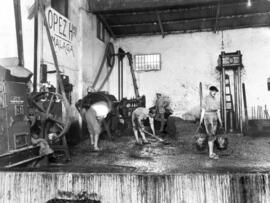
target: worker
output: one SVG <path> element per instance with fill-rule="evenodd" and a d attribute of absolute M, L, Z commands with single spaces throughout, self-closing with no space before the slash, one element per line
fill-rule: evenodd
<path fill-rule="evenodd" d="M 132 113 L 132 121 L 133 131 L 136 139 L 136 143 L 137 145 L 141 145 L 140 141 L 139 143 L 138 133 L 139 131 L 142 137 L 142 144 L 150 144 L 150 142 L 146 139 L 144 131 L 145 131 L 145 127 L 143 123 L 143 121 L 149 118 L 149 121 L 150 125 L 153 135 L 155 135 L 154 122 L 154 117 L 156 116 L 156 112 L 155 108 L 145 109 L 147 108 L 141 107 L 137 107 Z"/>
<path fill-rule="evenodd" d="M 104 101 L 94 102 L 96 103 L 91 104 L 88 102 L 84 102 L 83 100 L 79 100 L 76 104 L 76 106 L 82 117 L 82 119 L 86 121 L 88 132 L 89 130 L 90 138 L 90 150 L 96 152 L 100 151 L 101 150 L 98 146 L 99 136 L 101 132 L 101 124 L 104 119 L 106 117 L 110 110 L 108 103 Z"/>
<path fill-rule="evenodd" d="M 165 113 L 167 112 L 172 113 L 172 110 L 170 106 L 171 101 L 170 101 L 169 97 L 166 96 L 161 94 L 162 93 L 156 93 L 156 100 L 155 105 L 157 113 L 157 118 L 155 119 L 159 119 L 161 121 L 161 125 L 159 131 L 159 132 L 163 132 L 164 131 L 165 123 Z"/>
<path fill-rule="evenodd" d="M 202 102 L 202 107 L 200 121 L 200 125 L 204 122 L 205 127 L 207 136 L 208 136 L 209 158 L 212 159 L 219 159 L 219 156 L 213 152 L 214 144 L 214 142 L 216 138 L 216 134 L 218 122 L 219 121 L 221 129 L 222 127 L 222 122 L 220 112 L 220 102 L 216 97 L 216 95 L 218 91 L 217 87 L 213 86 L 212 86 L 208 89 L 210 90 L 209 95 L 204 98 Z"/>

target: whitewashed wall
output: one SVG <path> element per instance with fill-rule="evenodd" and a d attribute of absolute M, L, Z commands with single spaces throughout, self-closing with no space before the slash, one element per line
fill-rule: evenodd
<path fill-rule="evenodd" d="M 87 4 L 87 0 L 69 0 L 69 19 L 73 25 L 77 28 L 77 32 L 74 37 L 75 39 L 73 43 L 74 57 L 69 60 L 63 60 L 59 57 L 59 65 L 62 72 L 70 77 L 70 82 L 74 85 L 73 98 L 73 102 L 85 95 L 87 86 L 93 81 L 102 59 L 106 44 L 110 39 L 107 33 L 105 33 L 105 43 L 97 39 L 96 26 L 96 16 L 87 12 L 88 5 Z M 0 14 L 1 19 L 0 24 L 0 58 L 11 57 L 17 57 L 17 48 L 13 1 L 5 1 L 1 3 Z M 24 56 L 25 62 L 25 67 L 32 71 L 33 71 L 34 39 L 34 19 L 27 19 L 29 13 L 28 12 L 29 8 L 33 5 L 34 0 L 21 0 L 22 25 L 23 33 Z M 54 64 L 45 29 L 43 23 L 40 19 L 39 34 L 39 64 L 43 62 L 48 65 L 48 70 L 54 70 Z M 55 75 L 48 78 L 55 84 Z M 46 0 L 47 4 L 50 4 L 50 0 Z M 105 85 L 104 90 L 107 90 L 108 86 Z M 100 76 L 103 77 L 104 73 Z"/>
<path fill-rule="evenodd" d="M 161 53 L 162 61 L 161 71 L 155 72 L 141 72 L 136 74 L 138 79 L 139 89 L 141 93 L 147 95 L 147 106 L 151 106 L 156 92 L 164 93 L 172 97 L 175 114 L 181 116 L 195 107 L 199 105 L 199 82 L 203 82 L 204 95 L 208 93 L 207 89 L 209 85 L 219 85 L 219 76 L 216 71 L 217 62 L 218 56 L 221 51 L 222 36 L 221 32 L 216 34 L 211 32 L 198 32 L 200 33 L 187 34 L 169 35 L 164 38 L 160 36 L 144 37 L 134 37 L 117 40 L 117 46 L 121 46 L 122 48 L 135 54 Z M 239 50 L 242 52 L 245 69 L 243 80 L 246 84 L 247 94 L 247 101 L 249 106 L 269 104 L 270 100 L 270 92 L 267 91 L 267 79 L 270 75 L 270 59 L 269 55 L 270 45 L 270 28 L 251 28 L 249 29 L 241 29 L 224 31 L 223 35 L 224 41 L 224 52 L 233 52 Z M 124 94 L 129 97 L 134 95 L 131 81 L 125 80 L 125 87 Z M 130 77 L 129 71 L 125 76 L 126 79 Z M 113 87 L 112 91 L 117 91 Z M 114 73 L 115 78 L 117 73 Z"/>

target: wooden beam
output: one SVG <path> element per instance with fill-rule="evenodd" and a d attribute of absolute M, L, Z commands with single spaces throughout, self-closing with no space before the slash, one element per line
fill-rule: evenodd
<path fill-rule="evenodd" d="M 200 18 L 184 20 L 180 20 L 164 21 L 162 22 L 163 26 L 164 28 L 165 26 L 163 25 L 174 24 L 180 24 L 185 23 L 187 24 L 199 22 L 216 21 L 216 17 L 211 17 L 209 18 Z M 252 14 L 240 15 L 222 16 L 219 17 L 220 20 L 224 20 L 224 19 L 228 20 L 233 19 L 238 19 L 242 18 L 243 19 L 253 17 L 261 17 L 265 16 L 265 17 L 270 15 L 270 12 L 266 12 L 262 13 L 256 13 Z M 152 26 L 156 24 L 157 23 L 150 22 L 146 22 L 144 23 L 137 23 L 131 24 L 115 25 L 111 26 L 113 29 L 118 28 L 123 28 L 141 26 Z"/>
<path fill-rule="evenodd" d="M 24 66 L 24 60 L 23 37 L 22 28 L 21 11 L 21 7 L 20 0 L 13 0 L 14 7 L 15 21 L 16 30 L 17 46 L 18 58 L 19 60 L 18 65 L 20 66 Z"/>
<path fill-rule="evenodd" d="M 164 29 L 162 23 L 159 12 L 157 11 L 156 10 L 156 15 L 158 20 L 158 24 L 163 38 L 165 37 Z"/>
<path fill-rule="evenodd" d="M 215 5 L 211 5 L 198 7 L 184 8 L 176 8 L 172 9 L 158 10 L 159 14 L 162 15 L 162 22 L 177 20 L 184 20 L 204 18 L 217 18 L 218 4 Z M 108 19 L 108 24 L 109 22 L 111 29 L 115 26 L 119 26 L 127 24 L 132 24 L 132 23 L 136 24 L 145 23 L 152 23 L 156 22 L 156 14 L 154 10 L 152 11 L 143 11 L 124 13 L 108 14 L 104 14 L 104 18 Z M 265 1 L 263 2 L 253 2 L 252 7 L 247 8 L 246 3 L 242 3 L 222 4 L 220 6 L 219 12 L 219 16 L 222 17 L 237 15 L 252 14 L 260 13 L 269 12 L 270 8 L 270 1 Z"/>
<path fill-rule="evenodd" d="M 97 18 L 101 21 L 110 35 L 114 40 L 116 38 L 114 33 L 111 28 L 106 19 L 102 14 L 97 14 Z"/>
<path fill-rule="evenodd" d="M 218 20 L 220 15 L 220 11 L 221 3 L 222 0 L 219 0 L 217 7 L 216 16 L 215 26 L 214 29 L 214 33 L 216 33 L 218 28 Z"/>
<path fill-rule="evenodd" d="M 183 7 L 184 6 L 204 5 L 209 4 L 215 4 L 219 1 L 217 0 L 131 0 L 88 0 L 89 4 L 89 11 L 95 13 L 103 13 L 115 11 L 125 11 L 130 10 L 130 11 L 139 9 L 144 10 L 150 9 L 151 10 L 161 8 L 177 6 Z M 224 0 L 227 2 L 225 3 L 242 2 L 246 2 L 246 0 Z"/>
<path fill-rule="evenodd" d="M 38 64 L 38 13 L 39 12 L 35 12 L 34 23 L 34 56 L 33 73 L 33 92 L 37 92 L 37 76 L 38 66 L 37 68 Z M 35 0 L 35 8 L 36 6 L 35 10 L 37 11 L 38 9 L 38 4 Z"/>
<path fill-rule="evenodd" d="M 245 28 L 253 27 L 267 27 L 270 25 L 269 21 L 270 17 L 270 12 L 266 13 L 255 14 L 245 15 L 240 15 L 228 17 L 219 17 L 219 25 L 220 29 L 225 30 Z M 196 32 L 209 31 L 213 31 L 213 25 L 215 22 L 215 18 L 209 18 L 207 19 L 197 19 L 193 20 L 177 21 L 163 22 L 163 25 L 166 30 L 165 34 L 193 33 Z M 134 28 L 133 26 L 127 27 L 122 27 L 114 28 L 115 33 L 117 38 L 131 36 L 139 36 L 143 35 L 147 36 L 160 34 L 159 30 L 154 29 L 156 26 L 152 24 L 143 24 Z"/>

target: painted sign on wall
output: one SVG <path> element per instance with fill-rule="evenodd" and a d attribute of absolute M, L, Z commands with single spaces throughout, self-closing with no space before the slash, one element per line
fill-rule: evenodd
<path fill-rule="evenodd" d="M 64 16 L 52 8 L 51 7 L 47 7 L 45 11 L 50 31 L 51 37 L 53 42 L 60 66 L 66 66 L 71 67 L 69 66 L 75 65 L 75 60 L 76 56 L 75 49 L 75 44 L 77 28 Z M 45 61 L 50 60 L 48 61 L 53 62 L 51 56 L 50 50 L 47 38 L 44 38 L 44 55 Z"/>

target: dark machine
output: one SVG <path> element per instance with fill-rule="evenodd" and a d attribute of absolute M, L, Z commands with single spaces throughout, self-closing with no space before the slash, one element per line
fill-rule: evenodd
<path fill-rule="evenodd" d="M 87 98 L 94 98 L 96 94 L 101 94 L 109 99 L 112 104 L 113 102 L 113 107 L 111 112 L 105 120 L 109 123 L 115 123 L 115 119 L 121 115 L 128 127 L 130 123 L 130 117 L 134 109 L 138 107 L 145 107 L 146 99 L 145 101 L 145 96 L 140 96 L 139 93 L 137 83 L 134 72 L 133 66 L 132 55 L 128 52 L 126 52 L 121 48 L 118 49 L 118 53 L 115 53 L 114 47 L 112 43 L 108 43 L 107 47 L 106 47 L 104 56 L 99 69 L 97 73 L 93 83 L 92 88 L 96 90 L 96 92 L 90 92 L 81 100 L 87 101 Z M 135 96 L 134 98 L 128 99 L 123 97 L 123 61 L 126 56 L 129 62 L 130 70 L 132 77 Z M 115 57 L 119 58 L 118 59 L 118 100 L 113 96 L 107 93 L 101 91 L 104 85 L 109 78 L 114 67 L 115 61 Z M 105 64 L 105 61 L 107 61 L 108 70 L 106 75 L 103 80 L 99 80 L 102 70 Z M 96 87 L 98 83 L 99 83 L 99 87 Z M 88 102 L 90 105 L 90 99 Z M 115 131 L 111 128 L 110 130 Z M 100 99 L 100 97 L 96 97 Z"/>
<path fill-rule="evenodd" d="M 242 133 L 243 129 L 243 119 L 244 117 L 242 113 L 243 108 L 242 107 L 242 90 L 241 73 L 243 68 L 242 59 L 242 55 L 240 51 L 229 53 L 222 52 L 219 56 L 219 64 L 217 68 L 220 72 L 221 82 L 221 90 L 222 112 L 222 116 L 223 118 L 225 131 L 234 132 L 238 132 Z M 231 77 L 233 79 L 231 82 Z M 233 88 L 233 93 L 232 91 Z"/>
<path fill-rule="evenodd" d="M 31 75 L 24 77 L 17 77 L 22 74 L 12 75 L 9 69 L 0 66 L 0 147 L 0 166 L 11 167 L 26 163 L 36 159 L 42 158 L 39 155 L 39 147 L 34 147 L 31 142 L 30 125 L 28 115 L 28 108 L 29 106 L 27 96 L 29 92 L 27 83 L 29 82 Z M 20 67 L 19 71 L 28 71 L 21 67 Z"/>

